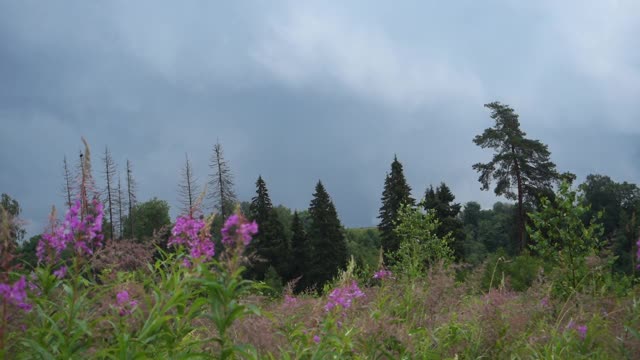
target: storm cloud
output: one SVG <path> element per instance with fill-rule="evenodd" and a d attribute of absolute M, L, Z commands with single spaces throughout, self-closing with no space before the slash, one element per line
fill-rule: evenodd
<path fill-rule="evenodd" d="M 589 173 L 601 172 L 621 181 L 640 181 L 640 48 L 634 44 L 640 31 L 640 4 L 636 1 L 468 1 L 342 2 L 252 1 L 227 3 L 206 1 L 172 2 L 148 1 L 62 2 L 0 1 L 0 189 L 21 202 L 31 235 L 42 231 L 51 204 L 60 204 L 61 165 L 64 155 L 75 161 L 84 135 L 93 147 L 95 171 L 99 169 L 98 155 L 108 145 L 122 171 L 126 158 L 132 161 L 142 201 L 155 196 L 170 201 L 175 216 L 179 171 L 188 152 L 200 180 L 206 180 L 212 146 L 219 138 L 233 171 L 239 198 L 249 200 L 259 173 L 266 179 L 273 202 L 300 209 L 307 208 L 316 180 L 322 179 L 334 200 L 343 223 L 348 226 L 375 225 L 385 173 L 396 153 L 418 199 L 428 185 L 446 181 L 460 202 L 476 200 L 487 206 L 497 199 L 489 192 L 482 192 L 471 165 L 491 156 L 472 144 L 472 138 L 492 123 L 482 104 L 496 100 L 514 106 L 528 135 L 547 143 L 560 170 L 576 172 L 580 181 Z"/>

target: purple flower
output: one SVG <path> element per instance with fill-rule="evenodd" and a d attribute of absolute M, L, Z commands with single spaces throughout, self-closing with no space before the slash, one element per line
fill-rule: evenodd
<path fill-rule="evenodd" d="M 313 341 L 316 343 L 318 343 L 322 340 L 321 339 L 318 335 L 314 335 L 313 337 Z"/>
<path fill-rule="evenodd" d="M 344 310 L 348 309 L 352 305 L 352 301 L 357 298 L 362 297 L 365 295 L 360 289 L 355 281 L 351 281 L 353 282 L 348 286 L 340 287 L 335 289 L 329 294 L 329 298 L 327 303 L 325 306 L 325 311 L 329 311 L 336 307 L 340 307 Z"/>
<path fill-rule="evenodd" d="M 189 254 L 192 259 L 204 259 L 204 261 L 210 260 L 215 254 L 214 244 L 211 240 L 210 235 L 206 230 L 206 226 L 205 221 L 184 216 L 179 216 L 172 230 L 172 235 L 169 240 L 169 245 L 176 245 L 185 244 L 189 249 Z"/>
<path fill-rule="evenodd" d="M 541 299 L 540 304 L 544 307 L 548 307 L 549 305 L 549 298 L 547 297 L 543 297 L 545 298 Z"/>
<path fill-rule="evenodd" d="M 637 269 L 640 269 L 640 237 L 637 241 L 636 246 L 637 244 L 637 254 L 636 254 L 638 265 L 637 264 Z"/>
<path fill-rule="evenodd" d="M 61 279 L 65 277 L 67 272 L 67 268 L 66 266 L 62 266 L 57 270 L 54 271 L 53 274 L 55 276 L 59 279 Z"/>
<path fill-rule="evenodd" d="M 587 334 L 587 330 L 588 330 L 586 325 L 581 325 L 576 327 L 576 330 L 580 336 L 583 340 L 585 339 Z"/>
<path fill-rule="evenodd" d="M 224 226 L 221 230 L 222 238 L 222 243 L 226 246 L 231 246 L 235 244 L 238 239 L 242 239 L 243 244 L 247 247 L 252 239 L 253 235 L 257 234 L 258 230 L 258 224 L 254 221 L 249 223 L 241 216 L 237 214 L 231 214 L 225 222 Z"/>
<path fill-rule="evenodd" d="M 10 303 L 17 306 L 25 311 L 31 311 L 32 306 L 26 302 L 27 297 L 26 292 L 26 280 L 24 276 L 23 276 L 12 285 L 4 284 L 0 284 L 0 294 L 6 302 Z"/>
<path fill-rule="evenodd" d="M 298 302 L 298 299 L 295 297 L 288 294 L 287 293 L 284 297 L 284 305 L 287 307 L 295 306 Z"/>
<path fill-rule="evenodd" d="M 48 251 L 51 251 L 54 260 L 58 259 L 61 253 L 71 245 L 78 255 L 93 254 L 93 249 L 101 245 L 103 238 L 102 232 L 103 210 L 103 205 L 96 199 L 94 199 L 90 210 L 81 220 L 81 203 L 78 199 L 74 204 L 67 212 L 64 220 L 62 224 L 56 225 L 54 219 L 53 222 L 51 233 L 45 233 L 37 246 L 36 251 L 39 261 L 44 261 Z"/>
<path fill-rule="evenodd" d="M 373 278 L 374 279 L 381 279 L 381 280 L 392 276 L 392 272 L 388 270 L 384 269 L 382 269 L 374 273 Z"/>
<path fill-rule="evenodd" d="M 132 314 L 133 310 L 137 307 L 139 301 L 135 300 L 130 300 L 129 296 L 128 291 L 124 290 L 117 293 L 116 298 L 116 307 L 120 316 L 124 316 Z"/>

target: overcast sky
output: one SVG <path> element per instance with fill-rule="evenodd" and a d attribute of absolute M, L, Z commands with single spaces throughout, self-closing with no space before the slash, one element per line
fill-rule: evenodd
<path fill-rule="evenodd" d="M 483 104 L 497 100 L 512 106 L 519 113 L 523 131 L 547 144 L 560 171 L 574 171 L 581 182 L 588 173 L 604 173 L 619 181 L 640 182 L 640 1 L 618 1 L 513 1 L 323 1 L 318 3 L 295 1 L 185 1 L 0 1 L 0 190 L 19 200 L 31 235 L 43 231 L 50 205 L 61 205 L 62 162 L 64 155 L 75 161 L 84 135 L 94 152 L 94 170 L 99 169 L 98 154 L 109 145 L 121 171 L 127 158 L 131 160 L 142 201 L 155 196 L 169 201 L 175 217 L 179 173 L 186 152 L 192 158 L 197 176 L 205 181 L 213 145 L 219 138 L 235 177 L 237 194 L 243 201 L 252 198 L 259 173 L 266 179 L 273 203 L 307 209 L 317 179 L 323 180 L 346 226 L 375 225 L 384 179 L 395 153 L 403 164 L 415 197 L 420 198 L 428 185 L 446 181 L 460 202 L 476 200 L 487 207 L 497 199 L 489 192 L 482 192 L 471 164 L 488 159 L 491 154 L 476 147 L 471 139 L 493 124 Z"/>

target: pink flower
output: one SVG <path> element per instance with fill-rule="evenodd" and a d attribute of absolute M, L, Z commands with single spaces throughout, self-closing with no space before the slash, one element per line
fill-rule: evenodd
<path fill-rule="evenodd" d="M 288 294 L 287 293 L 284 297 L 284 305 L 287 307 L 289 307 L 297 305 L 298 301 L 299 300 L 295 297 Z"/>
<path fill-rule="evenodd" d="M 318 335 L 314 335 L 313 337 L 313 341 L 316 343 L 318 343 L 322 340 L 321 339 Z"/>
<path fill-rule="evenodd" d="M 325 306 L 325 311 L 329 311 L 336 307 L 340 307 L 344 310 L 348 309 L 352 305 L 352 301 L 357 298 L 363 297 L 365 295 L 360 289 L 355 281 L 351 281 L 353 282 L 348 286 L 337 288 L 332 291 L 329 295 L 328 303 Z"/>
<path fill-rule="evenodd" d="M 103 206 L 97 199 L 93 199 L 91 210 L 81 220 L 81 203 L 78 199 L 74 204 L 66 213 L 63 223 L 54 227 L 51 233 L 44 233 L 36 249 L 36 253 L 40 262 L 44 261 L 48 251 L 52 252 L 53 258 L 48 260 L 57 260 L 62 252 L 67 249 L 70 245 L 78 255 L 89 254 L 93 254 L 93 250 L 97 247 L 102 245 L 103 235 L 101 234 L 103 217 Z"/>
<path fill-rule="evenodd" d="M 139 301 L 135 300 L 130 300 L 129 296 L 128 291 L 124 290 L 117 293 L 116 298 L 116 307 L 120 316 L 124 316 L 132 314 L 133 310 L 137 307 Z"/>
<path fill-rule="evenodd" d="M 206 230 L 206 225 L 204 221 L 184 216 L 179 216 L 172 230 L 172 236 L 170 237 L 168 245 L 175 245 L 186 244 L 189 249 L 189 254 L 192 259 L 202 259 L 206 261 L 210 260 L 215 254 L 214 244 L 211 240 L 210 235 Z"/>
<path fill-rule="evenodd" d="M 67 272 L 67 268 L 66 266 L 62 266 L 57 270 L 54 271 L 53 274 L 55 276 L 59 279 L 61 279 L 65 277 Z"/>
<path fill-rule="evenodd" d="M 27 297 L 26 292 L 26 280 L 24 276 L 23 276 L 12 285 L 4 284 L 0 284 L 0 294 L 6 302 L 10 303 L 17 306 L 21 309 L 25 311 L 31 311 L 32 306 L 26 302 Z"/>
<path fill-rule="evenodd" d="M 392 272 L 388 270 L 384 269 L 382 269 L 374 273 L 373 278 L 374 279 L 383 279 L 388 278 L 392 276 Z"/>
<path fill-rule="evenodd" d="M 580 336 L 583 340 L 586 338 L 587 332 L 587 326 L 585 325 L 581 325 L 576 327 L 576 330 Z"/>
<path fill-rule="evenodd" d="M 244 245 L 248 246 L 253 237 L 258 231 L 258 224 L 254 221 L 250 223 L 240 215 L 232 214 L 225 222 L 224 226 L 221 230 L 222 238 L 222 243 L 227 246 L 233 246 L 237 240 L 241 239 Z"/>

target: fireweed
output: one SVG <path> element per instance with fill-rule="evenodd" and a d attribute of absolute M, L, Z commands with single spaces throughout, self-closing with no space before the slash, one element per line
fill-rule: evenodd
<path fill-rule="evenodd" d="M 215 254 L 214 244 L 211 240 L 209 229 L 206 225 L 205 221 L 185 216 L 178 217 L 172 230 L 168 245 L 172 246 L 186 245 L 189 250 L 189 254 L 191 261 L 200 262 L 206 262 L 213 258 Z M 192 263 L 187 259 L 183 259 L 183 265 L 189 267 Z"/>
<path fill-rule="evenodd" d="M 61 253 L 70 247 L 75 255 L 79 257 L 88 256 L 93 254 L 94 249 L 102 245 L 103 236 L 102 232 L 103 212 L 103 206 L 97 199 L 93 199 L 91 210 L 86 214 L 82 215 L 81 201 L 77 200 L 71 208 L 67 211 L 63 223 L 58 225 L 55 223 L 55 219 L 52 219 L 52 232 L 44 234 L 37 246 L 36 253 L 39 261 L 52 263 L 60 260 Z"/>

